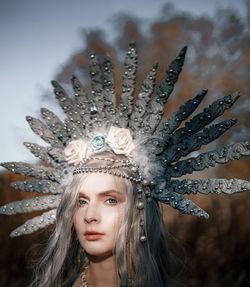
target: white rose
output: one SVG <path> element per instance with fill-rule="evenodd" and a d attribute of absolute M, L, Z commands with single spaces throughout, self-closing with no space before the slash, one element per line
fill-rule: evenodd
<path fill-rule="evenodd" d="M 75 166 L 79 164 L 83 159 L 89 157 L 91 153 L 91 151 L 87 143 L 85 142 L 81 139 L 77 140 L 74 140 L 70 142 L 64 150 L 65 155 L 66 159 L 69 164 L 74 164 Z"/>
<path fill-rule="evenodd" d="M 123 154 L 127 156 L 132 150 L 134 147 L 133 140 L 129 130 L 124 128 L 120 128 L 114 127 L 112 126 L 109 131 L 106 141 L 108 145 L 112 148 L 115 154 Z"/>

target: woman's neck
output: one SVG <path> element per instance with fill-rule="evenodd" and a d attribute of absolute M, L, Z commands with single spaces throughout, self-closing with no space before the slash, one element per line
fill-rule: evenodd
<path fill-rule="evenodd" d="M 113 255 L 106 257 L 103 258 L 89 257 L 90 263 L 87 270 L 87 281 L 91 286 L 98 287 L 114 287 L 118 286 L 118 276 L 116 268 L 115 256 Z"/>

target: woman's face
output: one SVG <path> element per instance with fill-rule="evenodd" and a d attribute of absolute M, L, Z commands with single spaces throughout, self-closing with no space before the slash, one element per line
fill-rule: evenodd
<path fill-rule="evenodd" d="M 116 239 L 124 216 L 126 199 L 124 191 L 124 184 L 123 184 L 114 180 L 114 176 L 107 174 L 103 174 L 89 174 L 84 181 L 79 193 L 78 206 L 74 216 L 74 226 L 80 243 L 86 252 L 90 255 L 99 257 L 112 255 L 112 251 L 116 244 Z"/>

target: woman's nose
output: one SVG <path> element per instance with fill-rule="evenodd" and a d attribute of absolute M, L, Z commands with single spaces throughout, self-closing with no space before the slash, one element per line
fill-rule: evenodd
<path fill-rule="evenodd" d="M 96 206 L 92 206 L 90 204 L 87 208 L 86 212 L 84 216 L 84 222 L 90 224 L 88 223 L 94 222 L 98 222 L 100 221 L 100 217 L 98 213 L 98 208 Z"/>

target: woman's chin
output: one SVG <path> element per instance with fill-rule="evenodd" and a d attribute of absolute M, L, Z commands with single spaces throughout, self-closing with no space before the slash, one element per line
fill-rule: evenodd
<path fill-rule="evenodd" d="M 113 250 L 89 250 L 89 252 L 86 250 L 85 250 L 87 254 L 90 261 L 95 262 L 99 262 L 107 259 L 108 258 L 112 257 L 115 254 L 111 251 Z"/>
<path fill-rule="evenodd" d="M 86 237 L 81 243 L 81 244 L 83 248 L 89 256 L 93 256 L 102 257 L 110 256 L 114 253 L 113 252 L 115 246 L 115 242 L 109 242 L 108 240 L 104 240 L 103 238 L 99 240 L 86 240 Z"/>

